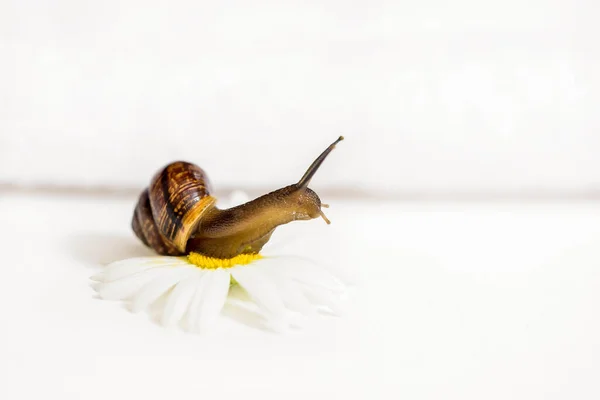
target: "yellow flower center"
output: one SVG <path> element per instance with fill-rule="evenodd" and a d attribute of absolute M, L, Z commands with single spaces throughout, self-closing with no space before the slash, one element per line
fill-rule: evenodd
<path fill-rule="evenodd" d="M 187 260 L 191 263 L 203 269 L 231 268 L 237 265 L 245 265 L 264 257 L 259 254 L 241 254 L 229 259 L 222 259 L 210 257 L 197 253 L 192 252 L 187 256 Z"/>

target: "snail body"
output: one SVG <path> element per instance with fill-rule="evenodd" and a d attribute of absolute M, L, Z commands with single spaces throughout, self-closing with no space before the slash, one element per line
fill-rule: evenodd
<path fill-rule="evenodd" d="M 207 175 L 200 167 L 189 162 L 179 161 L 168 164 L 154 175 L 148 188 L 141 193 L 133 215 L 132 228 L 137 237 L 146 245 L 162 255 L 179 256 L 193 252 L 216 258 L 232 258 L 241 254 L 258 253 L 268 241 L 276 228 L 281 225 L 298 220 L 308 220 L 320 217 L 329 223 L 321 208 L 326 207 L 315 192 L 308 188 L 311 179 L 324 160 L 342 138 L 341 136 L 325 150 L 311 165 L 299 182 L 271 192 L 239 206 L 228 209 L 220 209 L 215 206 L 217 199 L 211 195 L 212 188 Z"/>

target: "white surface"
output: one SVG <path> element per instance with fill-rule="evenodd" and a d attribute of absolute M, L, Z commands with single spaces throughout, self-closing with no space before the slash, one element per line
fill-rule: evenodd
<path fill-rule="evenodd" d="M 225 314 L 211 337 L 201 337 L 159 327 L 144 315 L 133 315 L 118 304 L 95 299 L 87 277 L 100 270 L 103 263 L 146 252 L 128 230 L 134 199 L 31 197 L 3 194 L 0 200 L 2 278 L 0 282 L 0 398 L 12 400 L 38 398 L 85 399 L 180 399 L 193 398 L 232 399 L 338 399 L 391 398 L 430 399 L 599 399 L 600 349 L 600 269 L 600 204 L 413 204 L 330 202 L 330 227 L 319 221 L 291 224 L 275 236 L 296 238 L 290 249 L 339 266 L 358 283 L 346 318 L 318 320 L 305 331 L 285 337 L 262 331 L 251 315 Z"/>
<path fill-rule="evenodd" d="M 146 1 L 12 0 L 0 2 L 0 181 L 73 185 L 119 185 L 140 187 L 148 183 L 149 174 L 165 163 L 181 157 L 205 167 L 214 183 L 225 188 L 263 187 L 294 182 L 324 146 L 341 133 L 349 138 L 319 176 L 324 185 L 352 186 L 383 191 L 513 191 L 523 189 L 575 190 L 599 187 L 600 175 L 599 157 L 600 49 L 597 45 L 599 3 L 595 1 L 548 0 L 520 1 L 377 1 L 273 2 Z"/>

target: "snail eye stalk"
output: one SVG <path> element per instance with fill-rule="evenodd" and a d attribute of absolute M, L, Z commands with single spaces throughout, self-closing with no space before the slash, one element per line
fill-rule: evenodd
<path fill-rule="evenodd" d="M 322 210 L 320 210 L 319 213 L 320 215 L 325 221 L 328 225 L 331 224 L 330 220 L 326 217 Z"/>
<path fill-rule="evenodd" d="M 323 162 L 335 147 L 340 141 L 344 140 L 344 136 L 341 136 L 334 142 L 318 156 L 305 173 L 304 175 L 297 184 L 298 188 L 307 188 L 310 181 Z"/>

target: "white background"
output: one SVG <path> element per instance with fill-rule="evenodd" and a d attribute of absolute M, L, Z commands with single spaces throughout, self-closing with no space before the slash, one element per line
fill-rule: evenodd
<path fill-rule="evenodd" d="M 380 193 L 419 192 L 446 192 L 591 191 L 600 186 L 600 113 L 600 49 L 597 44 L 599 6 L 596 1 L 438 1 L 212 2 L 204 1 L 1 1 L 0 5 L 0 183 L 142 187 L 160 165 L 178 158 L 194 161 L 207 170 L 214 184 L 221 188 L 273 188 L 297 180 L 314 156 L 340 133 L 349 138 L 319 176 L 319 185 Z"/>
<path fill-rule="evenodd" d="M 101 270 L 103 263 L 148 253 L 132 234 L 128 223 L 135 198 L 37 197 L 13 193 L 0 198 L 0 241 L 3 245 L 0 299 L 0 398 L 10 400 L 48 399 L 81 400 L 181 399 L 316 400 L 372 399 L 471 400 L 597 400 L 600 396 L 600 291 L 600 208 L 597 203 L 561 204 L 461 204 L 335 201 L 327 212 L 333 224 L 314 221 L 287 225 L 276 232 L 273 239 L 284 239 L 292 254 L 301 254 L 332 265 L 355 283 L 343 318 L 311 319 L 306 329 L 281 335 L 264 330 L 256 316 L 235 314 L 226 308 L 210 335 L 200 336 L 158 326 L 146 313 L 132 314 L 125 304 L 97 299 L 88 278 Z"/>
<path fill-rule="evenodd" d="M 600 398 L 600 252 L 600 208 L 595 201 L 565 200 L 571 194 L 595 194 L 600 187 L 600 90 L 599 3 L 593 0 L 419 1 L 151 1 L 0 0 L 0 351 L 0 399 L 274 399 L 449 399 L 596 400 Z M 311 321 L 308 329 L 286 336 L 264 331 L 251 319 L 224 312 L 209 338 L 161 328 L 146 315 L 131 315 L 125 306 L 96 299 L 88 279 L 108 262 L 151 253 L 131 234 L 130 221 L 137 194 L 161 165 L 178 158 L 196 162 L 207 171 L 217 190 L 246 189 L 253 193 L 295 182 L 318 153 L 341 133 L 346 137 L 310 185 L 332 206 L 327 211 L 331 226 L 320 220 L 285 225 L 273 235 L 289 244 L 290 252 L 334 265 L 355 281 L 345 317 Z M 329 194 L 362 192 L 382 197 L 405 194 L 451 194 L 519 195 L 546 193 L 562 196 L 561 202 L 476 202 L 464 195 L 461 202 L 406 202 L 333 196 Z M 2 190 L 17 185 L 70 190 Z M 86 188 L 122 190 L 115 196 Z"/>

